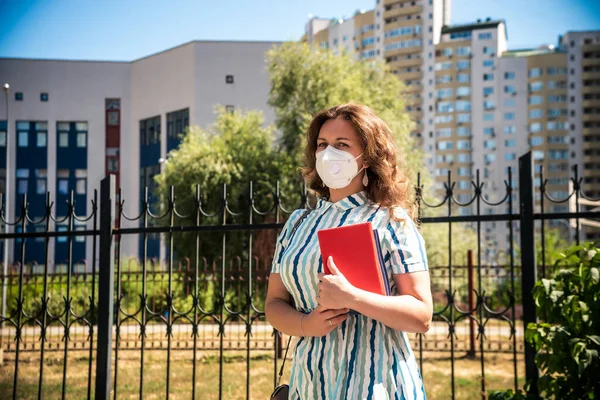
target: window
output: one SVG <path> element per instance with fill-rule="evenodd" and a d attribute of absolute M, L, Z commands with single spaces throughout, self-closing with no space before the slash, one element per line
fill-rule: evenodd
<path fill-rule="evenodd" d="M 464 31 L 462 32 L 458 32 L 452 33 L 450 34 L 450 38 L 451 40 L 458 39 L 462 40 L 471 38 L 472 34 L 472 31 Z"/>
<path fill-rule="evenodd" d="M 546 129 L 549 130 L 566 130 L 568 129 L 567 122 L 561 122 L 549 121 L 551 122 L 547 122 Z"/>
<path fill-rule="evenodd" d="M 456 62 L 456 69 L 459 70 L 469 69 L 470 67 L 470 61 L 468 60 L 460 60 Z"/>
<path fill-rule="evenodd" d="M 494 134 L 494 128 L 492 127 L 484 127 L 483 131 L 484 135 L 491 136 L 495 135 Z"/>
<path fill-rule="evenodd" d="M 446 137 L 451 137 L 452 135 L 452 128 L 441 128 L 436 130 L 436 136 L 437 138 Z"/>
<path fill-rule="evenodd" d="M 483 63 L 483 67 L 494 67 L 494 61 L 492 60 L 484 60 Z"/>
<path fill-rule="evenodd" d="M 457 129 L 457 135 L 460 136 L 470 136 L 471 134 L 471 128 L 469 127 L 463 126 L 459 126 Z"/>
<path fill-rule="evenodd" d="M 537 95 L 533 95 L 535 96 L 529 96 L 528 103 L 531 105 L 539 105 L 543 103 L 543 96 Z"/>
<path fill-rule="evenodd" d="M 565 67 L 549 67 L 546 69 L 546 73 L 549 75 L 566 75 L 567 73 L 567 68 Z"/>
<path fill-rule="evenodd" d="M 88 147 L 87 146 L 87 133 L 85 132 L 78 132 L 77 135 L 77 147 L 82 148 Z"/>
<path fill-rule="evenodd" d="M 467 123 L 471 121 L 471 114 L 469 113 L 458 113 L 456 116 L 457 122 L 462 123 Z"/>
<path fill-rule="evenodd" d="M 554 118 L 562 116 L 567 116 L 568 114 L 567 109 L 549 109 L 548 108 L 547 113 L 548 118 Z"/>
<path fill-rule="evenodd" d="M 543 82 L 541 81 L 533 81 L 535 82 L 531 82 L 528 86 L 529 91 L 532 92 L 541 91 L 543 88 Z"/>
<path fill-rule="evenodd" d="M 157 116 L 149 118 L 140 121 L 140 146 L 146 146 L 160 144 L 161 120 L 161 116 Z"/>
<path fill-rule="evenodd" d="M 483 76 L 483 80 L 486 81 L 490 81 L 494 79 L 494 74 L 492 73 L 484 73 Z"/>
<path fill-rule="evenodd" d="M 43 102 L 47 102 L 49 98 L 48 93 L 41 93 L 40 96 L 40 101 Z"/>
<path fill-rule="evenodd" d="M 401 27 L 385 32 L 384 37 L 386 38 L 390 37 L 403 36 L 409 36 L 415 34 L 420 34 L 421 32 L 421 26 L 419 25 L 414 25 L 416 26 L 411 26 Z M 451 55 L 452 49 L 449 49 Z"/>
<path fill-rule="evenodd" d="M 485 110 L 493 110 L 495 108 L 495 104 L 494 101 L 489 100 L 485 100 L 487 101 L 484 101 L 483 106 Z"/>
<path fill-rule="evenodd" d="M 17 169 L 16 173 L 17 181 L 17 191 L 18 195 L 27 194 L 28 190 L 28 186 L 29 170 L 27 169 Z"/>
<path fill-rule="evenodd" d="M 362 45 L 363 47 L 374 44 L 375 42 L 375 37 L 370 37 L 362 40 Z M 334 41 L 334 45 L 337 45 L 337 41 Z"/>
<path fill-rule="evenodd" d="M 494 49 L 495 48 L 491 47 L 484 46 L 483 49 L 483 54 L 488 55 L 493 55 L 494 53 Z"/>
<path fill-rule="evenodd" d="M 471 176 L 471 168 L 469 167 L 459 167 L 457 171 L 458 175 L 461 176 Z"/>
<path fill-rule="evenodd" d="M 28 142 L 29 132 L 25 132 L 21 131 L 22 132 L 18 132 L 18 147 L 28 147 Z"/>
<path fill-rule="evenodd" d="M 512 85 L 505 85 L 504 88 L 504 93 L 512 94 L 516 93 L 516 86 Z"/>
<path fill-rule="evenodd" d="M 508 126 L 504 126 L 504 133 L 507 134 L 512 134 L 516 133 L 516 126 L 514 125 L 506 125 Z"/>
<path fill-rule="evenodd" d="M 419 39 L 410 39 L 406 40 L 403 40 L 390 43 L 384 46 L 384 50 L 387 51 L 406 48 L 416 47 L 420 47 L 421 45 L 421 40 Z"/>
<path fill-rule="evenodd" d="M 47 190 L 47 170 L 43 169 L 37 169 L 35 170 L 36 176 L 36 194 L 46 194 Z"/>
<path fill-rule="evenodd" d="M 437 103 L 437 111 L 440 112 L 453 112 L 454 110 L 453 106 L 453 102 L 446 101 L 442 101 Z"/>
<path fill-rule="evenodd" d="M 15 101 L 23 101 L 23 93 L 21 92 L 15 92 Z"/>
<path fill-rule="evenodd" d="M 453 95 L 453 89 L 451 88 L 441 88 L 443 89 L 438 89 L 437 94 L 437 98 L 445 98 L 452 97 Z"/>
<path fill-rule="evenodd" d="M 505 161 L 511 161 L 516 160 L 516 153 L 505 153 Z"/>
<path fill-rule="evenodd" d="M 535 133 L 536 132 L 540 132 L 542 129 L 542 124 L 539 122 L 534 122 L 536 123 L 531 123 L 529 126 L 529 132 Z"/>
<path fill-rule="evenodd" d="M 59 132 L 58 137 L 58 146 L 62 148 L 70 146 L 69 145 L 69 133 L 67 132 Z"/>
<path fill-rule="evenodd" d="M 548 158 L 551 160 L 567 160 L 568 158 L 568 150 L 549 150 L 548 153 Z"/>
<path fill-rule="evenodd" d="M 504 113 L 504 120 L 514 120 L 515 118 L 515 113 L 511 112 L 506 112 L 508 113 Z"/>
<path fill-rule="evenodd" d="M 462 47 L 457 47 L 456 52 L 457 56 L 467 56 L 471 55 L 471 47 L 469 46 L 460 46 Z"/>
<path fill-rule="evenodd" d="M 6 131 L 0 131 L 0 147 L 6 147 Z"/>
<path fill-rule="evenodd" d="M 535 137 L 531 137 L 529 141 L 530 146 L 539 146 L 543 144 L 543 138 L 538 136 L 533 136 Z"/>
<path fill-rule="evenodd" d="M 542 74 L 542 69 L 540 68 L 532 68 L 530 69 L 529 70 L 529 77 L 540 77 Z"/>
<path fill-rule="evenodd" d="M 447 83 L 452 82 L 452 75 L 438 75 L 440 76 L 436 76 L 436 84 Z"/>
<path fill-rule="evenodd" d="M 444 123 L 448 123 L 453 121 L 453 115 L 451 114 L 448 114 L 444 115 L 436 115 L 435 118 L 435 123 L 438 124 Z"/>
<path fill-rule="evenodd" d="M 489 122 L 494 121 L 494 114 L 492 113 L 484 113 L 483 120 Z"/>
<path fill-rule="evenodd" d="M 507 80 L 514 80 L 515 78 L 515 72 L 505 72 L 504 75 L 504 79 Z"/>
<path fill-rule="evenodd" d="M 529 111 L 529 119 L 543 118 L 543 110 L 541 109 L 533 109 Z"/>
<path fill-rule="evenodd" d="M 456 78 L 457 82 L 466 83 L 468 83 L 470 80 L 470 74 L 466 73 L 459 73 Z"/>
<path fill-rule="evenodd" d="M 471 184 L 470 181 L 460 180 L 458 181 L 457 182 L 457 188 L 460 189 L 469 189 L 471 188 Z"/>
<path fill-rule="evenodd" d="M 85 194 L 86 192 L 87 174 L 87 170 L 83 169 L 76 169 L 75 171 L 76 183 L 76 193 L 79 194 Z"/>
<path fill-rule="evenodd" d="M 488 153 L 490 154 L 485 154 L 484 159 L 486 164 L 490 164 L 494 162 L 496 159 L 496 155 L 493 153 Z"/>
<path fill-rule="evenodd" d="M 547 141 L 548 139 L 548 144 L 568 144 L 568 137 L 566 136 L 548 136 Z"/>
<path fill-rule="evenodd" d="M 188 108 L 179 110 L 167 113 L 167 137 L 171 139 L 179 139 L 180 135 L 183 134 L 189 125 L 189 109 Z"/>
<path fill-rule="evenodd" d="M 435 69 L 436 71 L 443 70 L 448 70 L 453 68 L 453 63 L 450 61 L 447 61 L 443 62 L 437 62 L 435 65 Z"/>
<path fill-rule="evenodd" d="M 489 149 L 495 149 L 496 147 L 495 141 L 493 140 L 485 140 L 484 143 L 484 148 Z"/>
<path fill-rule="evenodd" d="M 47 143 L 47 136 L 46 132 L 37 132 L 36 137 L 36 143 L 37 147 L 46 147 Z"/>
<path fill-rule="evenodd" d="M 508 99 L 504 99 L 503 103 L 504 107 L 514 107 L 516 103 L 515 104 L 515 99 L 510 98 Z"/>
<path fill-rule="evenodd" d="M 505 140 L 504 142 L 504 146 L 508 148 L 511 148 L 516 146 L 516 141 L 512 139 L 508 140 Z"/>
<path fill-rule="evenodd" d="M 67 169 L 60 169 L 58 170 L 57 171 L 57 189 L 59 193 L 60 194 L 67 195 L 69 191 L 69 170 Z"/>
<path fill-rule="evenodd" d="M 533 159 L 537 161 L 540 161 L 544 159 L 544 152 L 540 150 L 536 150 L 532 152 Z M 537 181 L 536 182 L 537 184 Z"/>
<path fill-rule="evenodd" d="M 547 98 L 547 102 L 550 103 L 563 102 L 567 102 L 567 96 L 565 95 L 548 95 Z"/>
<path fill-rule="evenodd" d="M 459 111 L 470 111 L 471 109 L 471 103 L 470 101 L 460 100 L 458 101 L 456 101 L 456 110 Z"/>
<path fill-rule="evenodd" d="M 457 143 L 457 149 L 463 150 L 467 150 L 471 149 L 471 141 L 469 140 L 458 140 Z"/>
<path fill-rule="evenodd" d="M 464 87 L 458 87 L 456 90 L 456 95 L 459 96 L 469 96 L 470 94 L 470 87 L 466 86 L 462 86 Z"/>
<path fill-rule="evenodd" d="M 226 105 L 225 108 L 228 113 L 234 113 L 235 109 L 236 108 L 232 105 Z"/>
<path fill-rule="evenodd" d="M 492 95 L 494 92 L 494 88 L 492 87 L 484 87 L 483 90 L 483 94 L 484 98 L 486 96 Z"/>
<path fill-rule="evenodd" d="M 485 40 L 492 39 L 492 33 L 490 32 L 486 32 L 484 33 L 479 33 L 478 35 L 478 39 L 481 40 Z"/>
<path fill-rule="evenodd" d="M 438 141 L 436 144 L 437 151 L 438 150 L 449 150 L 453 148 L 453 142 L 451 141 Z"/>
<path fill-rule="evenodd" d="M 466 163 L 470 163 L 472 159 L 470 154 L 461 153 L 457 155 L 457 161 L 460 162 Z"/>
<path fill-rule="evenodd" d="M 113 157 L 109 157 L 111 158 L 107 158 L 107 171 L 110 173 L 114 173 L 118 172 L 119 168 L 118 164 L 118 159 Z"/>
<path fill-rule="evenodd" d="M 226 84 L 233 84 L 234 82 L 234 76 L 232 75 L 226 75 Z"/>

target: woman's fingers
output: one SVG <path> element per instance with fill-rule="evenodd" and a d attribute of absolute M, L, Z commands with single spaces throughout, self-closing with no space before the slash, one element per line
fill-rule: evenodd
<path fill-rule="evenodd" d="M 343 309 L 331 309 L 324 312 L 324 314 L 328 314 L 325 316 L 329 319 L 342 315 L 347 314 L 349 311 L 348 307 Z"/>

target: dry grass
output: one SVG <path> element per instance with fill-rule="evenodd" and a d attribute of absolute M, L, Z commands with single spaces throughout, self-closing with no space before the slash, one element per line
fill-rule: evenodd
<path fill-rule="evenodd" d="M 423 374 L 429 399 L 451 399 L 451 365 L 449 354 L 437 353 L 426 353 L 424 357 Z M 222 399 L 246 399 L 246 352 L 226 351 L 224 359 L 222 373 Z M 218 399 L 220 366 L 218 352 L 199 352 L 196 371 L 196 399 Z M 144 368 L 144 399 L 166 399 L 166 351 L 153 350 L 145 353 Z M 457 358 L 455 362 L 455 382 L 456 399 L 481 399 L 481 359 Z M 170 374 L 169 393 L 171 399 L 191 399 L 192 383 L 192 351 L 172 351 Z M 138 351 L 123 351 L 119 353 L 117 397 L 121 399 L 139 399 L 140 375 L 140 355 Z M 250 399 L 267 399 L 271 391 L 274 371 L 272 353 L 253 351 L 250 360 Z M 513 387 L 513 367 L 512 356 L 503 354 L 490 354 L 485 357 L 485 372 L 486 390 Z M 71 352 L 69 358 L 67 376 L 66 399 L 84 399 L 87 395 L 88 371 L 87 352 Z M 17 399 L 32 399 L 38 397 L 39 358 L 36 353 L 23 353 L 20 360 Z M 62 353 L 48 353 L 44 365 L 43 399 L 61 398 L 63 368 Z M 0 368 L 0 393 L 8 397 L 13 393 L 14 353 L 5 354 L 5 363 Z M 518 359 L 518 376 L 523 377 L 523 360 Z M 524 384 L 521 377 L 519 385 Z M 289 376 L 289 364 L 286 376 Z"/>

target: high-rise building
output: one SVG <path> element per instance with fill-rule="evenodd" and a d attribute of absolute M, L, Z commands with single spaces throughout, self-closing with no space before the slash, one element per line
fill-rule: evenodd
<path fill-rule="evenodd" d="M 535 49 L 508 50 L 506 21 L 489 18 L 462 25 L 450 25 L 450 1 L 412 1 L 376 0 L 374 11 L 358 13 L 350 21 L 310 19 L 307 41 L 335 50 L 344 42 L 334 40 L 339 24 L 356 25 L 355 46 L 357 59 L 384 58 L 393 73 L 405 83 L 406 110 L 414 122 L 413 135 L 426 156 L 425 164 L 434 177 L 436 187 L 442 191 L 450 171 L 456 184 L 453 194 L 458 203 L 467 203 L 473 194 L 472 182 L 479 171 L 490 201 L 500 201 L 506 193 L 504 182 L 508 176 L 508 168 L 512 168 L 513 210 L 518 209 L 517 158 L 531 149 L 535 160 L 537 177 L 542 166 L 547 178 L 546 195 L 560 201 L 568 196 L 572 167 L 577 164 L 584 179 L 584 191 L 591 197 L 600 197 L 600 90 L 600 31 L 586 32 L 567 32 L 556 46 L 541 46 Z M 485 223 L 485 239 L 491 248 L 508 249 L 508 230 L 505 223 Z M 565 212 L 569 210 L 568 203 L 543 202 L 538 192 L 536 196 L 536 208 L 545 207 L 545 212 Z M 476 212 L 475 207 L 456 207 L 457 215 L 469 215 Z M 600 232 L 599 226 L 584 229 L 585 237 L 592 238 Z M 489 214 L 507 211 L 484 205 L 479 212 Z M 570 225 L 568 221 L 553 221 L 549 225 L 558 227 Z M 356 24 L 357 16 L 368 16 L 369 21 Z M 368 32 L 366 40 L 360 37 Z"/>

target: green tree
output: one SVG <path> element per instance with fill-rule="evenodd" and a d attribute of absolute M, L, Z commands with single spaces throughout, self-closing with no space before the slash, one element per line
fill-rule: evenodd
<path fill-rule="evenodd" d="M 253 111 L 229 113 L 218 107 L 216 123 L 207 131 L 194 127 L 189 129 L 178 148 L 170 152 L 164 171 L 157 178 L 157 193 L 165 209 L 170 193 L 170 188 L 174 187 L 176 209 L 179 214 L 187 215 L 187 218 L 174 217 L 174 225 L 194 225 L 196 221 L 195 213 L 196 191 L 198 185 L 202 209 L 212 217 L 200 216 L 200 224 L 218 225 L 223 223 L 224 213 L 222 209 L 224 185 L 227 185 L 227 197 L 228 207 L 234 215 L 227 215 L 225 223 L 248 223 L 250 210 L 249 182 L 253 183 L 253 199 L 258 210 L 268 210 L 273 206 L 276 181 L 282 180 L 286 188 L 293 186 L 293 164 L 289 156 L 273 148 L 273 127 L 265 127 L 262 113 Z M 202 233 L 200 237 L 200 256 L 211 262 L 222 254 L 222 235 L 213 233 Z M 194 258 L 196 241 L 196 233 L 179 233 L 175 234 L 174 249 L 178 258 L 187 257 Z M 248 244 L 248 232 L 229 232 L 226 237 L 227 258 L 236 255 L 245 256 Z M 253 223 L 264 222 L 264 217 L 253 213 Z M 170 222 L 167 217 L 161 222 L 166 225 Z M 299 195 L 295 201 L 299 204 Z"/>
<path fill-rule="evenodd" d="M 420 151 L 415 151 L 415 145 L 410 133 L 412 123 L 405 109 L 405 99 L 402 83 L 389 71 L 389 67 L 382 61 L 371 62 L 354 60 L 352 54 L 347 53 L 335 54 L 331 51 L 309 46 L 305 43 L 288 42 L 270 50 L 267 55 L 267 59 L 271 85 L 269 104 L 274 108 L 276 115 L 276 125 L 281 134 L 280 145 L 283 150 L 291 154 L 295 160 L 299 160 L 304 146 L 304 135 L 314 114 L 329 107 L 351 101 L 366 104 L 388 123 L 395 135 L 395 140 L 412 171 L 421 165 L 422 156 Z"/>

